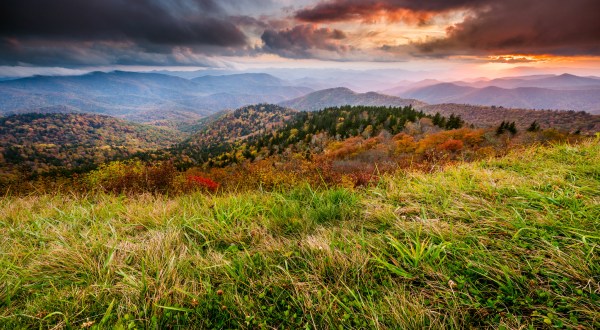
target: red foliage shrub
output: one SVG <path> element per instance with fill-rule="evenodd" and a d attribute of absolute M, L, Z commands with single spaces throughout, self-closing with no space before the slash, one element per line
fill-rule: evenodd
<path fill-rule="evenodd" d="M 211 179 L 195 175 L 190 175 L 188 176 L 187 177 L 187 181 L 188 185 L 203 188 L 209 191 L 214 192 L 219 188 L 219 184 Z"/>

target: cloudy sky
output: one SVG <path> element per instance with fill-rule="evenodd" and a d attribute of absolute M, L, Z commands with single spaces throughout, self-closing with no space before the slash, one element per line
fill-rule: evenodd
<path fill-rule="evenodd" d="M 600 74 L 600 1 L 592 0 L 294 0 L 2 0 L 0 4 L 0 74 L 26 75 L 41 72 L 76 72 L 101 68 L 152 68 L 159 67 L 179 69 L 217 68 L 236 69 L 287 68 L 346 68 L 350 69 L 391 68 L 417 71 L 438 70 L 467 77 L 492 76 L 512 70 L 567 71 L 578 74 Z"/>

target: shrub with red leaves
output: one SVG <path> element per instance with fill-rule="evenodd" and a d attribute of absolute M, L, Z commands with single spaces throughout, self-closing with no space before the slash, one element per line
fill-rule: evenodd
<path fill-rule="evenodd" d="M 219 185 L 220 184 L 208 178 L 203 177 L 195 175 L 189 175 L 187 178 L 188 185 L 203 188 L 209 191 L 214 192 L 218 189 Z"/>

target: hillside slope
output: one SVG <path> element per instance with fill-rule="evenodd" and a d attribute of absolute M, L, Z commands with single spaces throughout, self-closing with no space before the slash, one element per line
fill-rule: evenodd
<path fill-rule="evenodd" d="M 454 166 L 433 174 L 403 173 L 383 178 L 377 186 L 359 191 L 341 188 L 315 189 L 298 183 L 295 189 L 272 192 L 258 191 L 226 194 L 152 195 L 115 196 L 101 193 L 12 197 L 0 198 L 0 266 L 0 328 L 106 327 L 111 328 L 166 328 L 175 324 L 185 328 L 371 328 L 396 329 L 449 328 L 599 328 L 600 245 L 600 145 L 597 141 L 574 145 L 559 145 L 518 150 L 504 158 Z"/>
<path fill-rule="evenodd" d="M 269 133 L 281 127 L 295 115 L 297 111 L 275 105 L 269 104 L 258 104 L 240 108 L 228 113 L 202 121 L 195 127 L 196 131 L 193 135 L 168 151 L 176 155 L 184 155 L 193 159 L 197 162 L 205 161 L 209 158 L 225 152 L 234 146 L 239 141 L 255 136 Z"/>
<path fill-rule="evenodd" d="M 247 106 L 228 113 L 202 127 L 199 131 L 192 135 L 188 140 L 189 143 L 204 147 L 225 142 L 234 142 L 237 140 L 247 138 L 251 136 L 273 131 L 278 128 L 282 127 L 285 122 L 292 118 L 296 111 L 278 106 L 266 104 L 259 104 L 257 105 Z"/>
<path fill-rule="evenodd" d="M 397 134 L 421 119 L 432 121 L 434 117 L 415 110 L 411 106 L 401 107 L 348 106 L 328 108 L 319 111 L 301 112 L 275 105 L 262 104 L 242 108 L 224 115 L 200 126 L 200 131 L 174 147 L 148 156 L 147 159 L 175 159 L 179 167 L 202 166 L 206 165 L 220 167 L 241 163 L 245 160 L 264 159 L 276 154 L 287 154 L 301 151 L 305 155 L 322 153 L 326 145 L 333 140 L 339 141 L 352 137 L 362 136 L 368 138 L 376 136 L 385 131 L 384 135 Z M 431 130 L 460 128 L 464 123 L 460 118 L 453 116 L 446 118 L 439 118 L 440 122 L 430 124 Z"/>
<path fill-rule="evenodd" d="M 182 134 L 176 132 L 138 124 L 134 124 L 106 116 L 86 114 L 25 114 L 0 118 L 0 173 L 18 168 L 27 175 L 59 168 L 72 169 L 87 167 L 113 159 L 126 157 L 136 152 L 167 147 L 182 140 Z"/>
<path fill-rule="evenodd" d="M 418 109 L 428 114 L 440 113 L 441 115 L 448 116 L 452 114 L 459 115 L 465 121 L 478 127 L 494 127 L 499 125 L 503 121 L 515 122 L 519 128 L 524 129 L 528 127 L 531 123 L 535 121 L 543 128 L 554 128 L 570 132 L 579 132 L 585 134 L 594 134 L 600 131 L 600 115 L 594 115 L 586 112 L 518 109 L 490 106 L 483 106 L 463 104 L 437 104 L 423 106 Z"/>

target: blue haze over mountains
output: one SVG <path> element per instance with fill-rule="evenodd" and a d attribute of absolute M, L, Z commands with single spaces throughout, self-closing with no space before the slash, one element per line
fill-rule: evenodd
<path fill-rule="evenodd" d="M 139 122 L 150 122 L 164 119 L 185 121 L 198 119 L 226 109 L 234 109 L 248 104 L 273 103 L 294 107 L 300 110 L 315 110 L 325 106 L 350 104 L 373 105 L 407 105 L 422 106 L 426 104 L 454 103 L 519 108 L 573 110 L 600 114 L 600 77 L 582 77 L 568 74 L 513 77 L 490 80 L 444 82 L 431 79 L 418 81 L 407 73 L 405 82 L 401 77 L 394 81 L 381 72 L 339 71 L 336 76 L 325 73 L 307 76 L 296 70 L 273 70 L 274 74 L 260 73 L 224 74 L 230 72 L 160 72 L 140 73 L 117 71 L 105 73 L 95 72 L 78 76 L 40 76 L 0 81 L 0 115 L 33 112 L 77 112 L 105 114 Z M 380 92 L 354 93 L 346 88 L 357 90 L 369 88 Z"/>
<path fill-rule="evenodd" d="M 186 117 L 190 119 L 202 117 L 224 109 L 236 108 L 247 104 L 264 103 L 275 103 L 288 99 L 301 96 L 314 91 L 309 88 L 298 86 L 287 86 L 283 80 L 267 74 L 249 74 L 218 76 L 205 76 L 192 79 L 187 79 L 174 76 L 154 73 L 139 73 L 115 71 L 109 73 L 95 72 L 79 76 L 37 76 L 0 82 L 0 114 L 36 112 L 76 112 L 97 113 L 120 117 L 136 121 L 147 121 L 165 119 L 172 119 L 173 114 L 182 119 Z"/>

